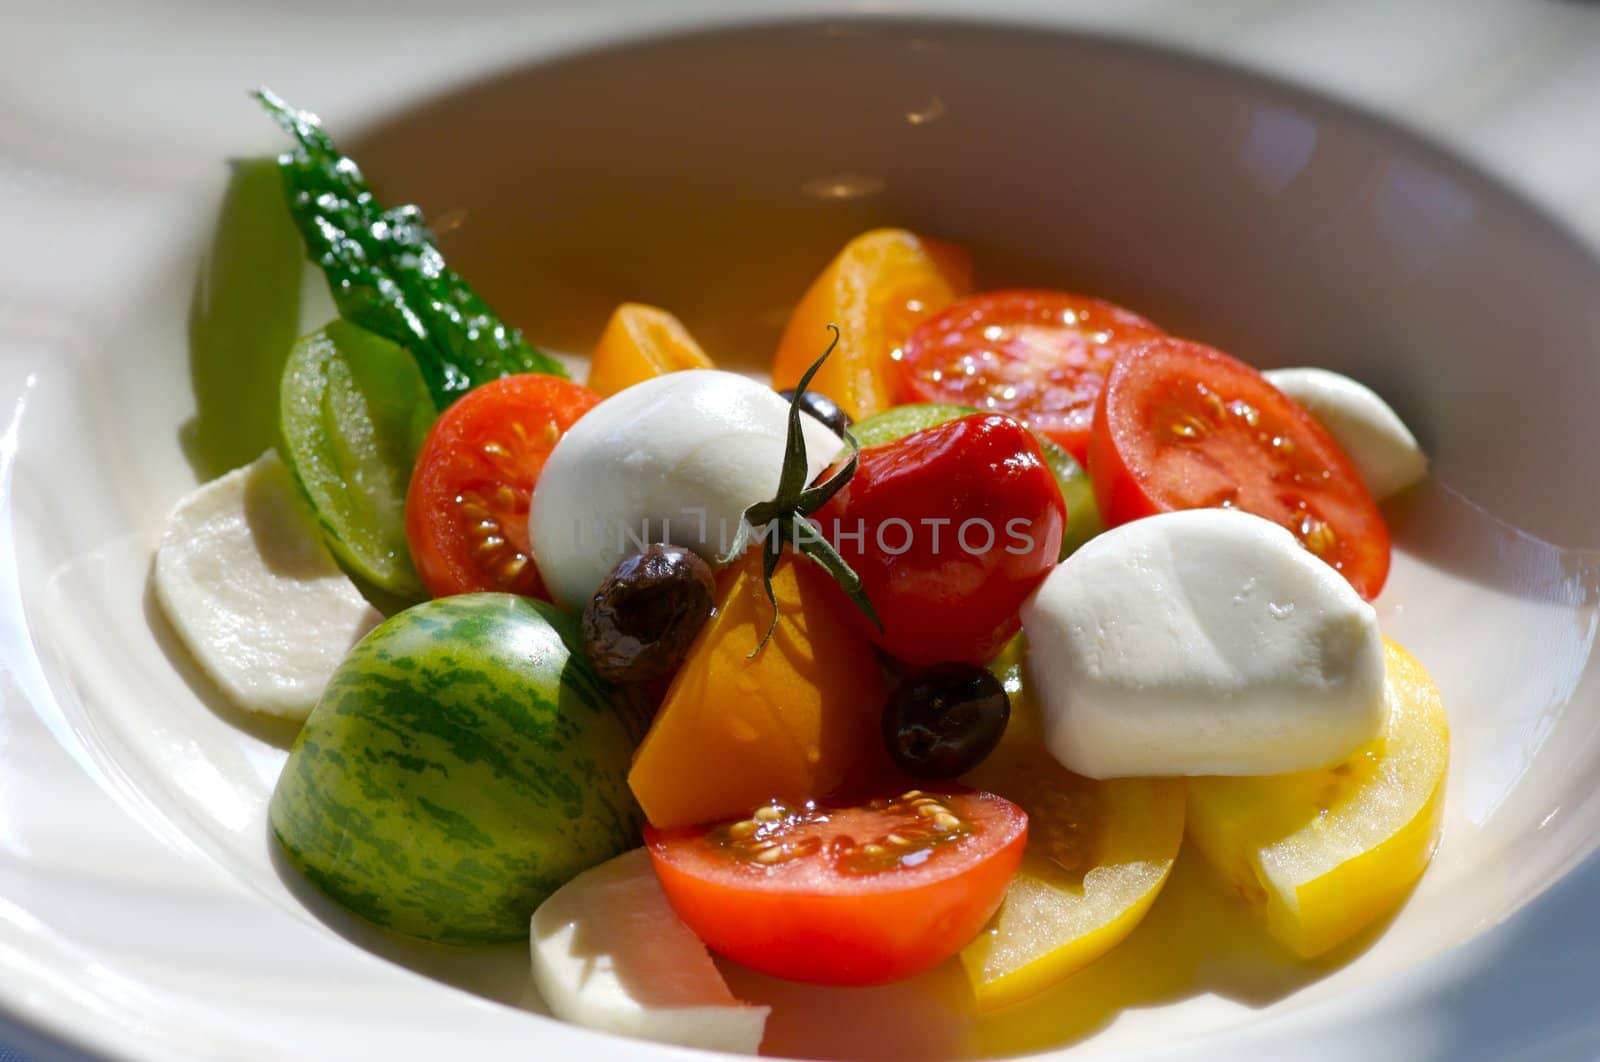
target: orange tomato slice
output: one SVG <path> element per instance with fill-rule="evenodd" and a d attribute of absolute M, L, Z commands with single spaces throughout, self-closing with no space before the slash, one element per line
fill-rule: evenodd
<path fill-rule="evenodd" d="M 614 394 L 632 385 L 669 372 L 697 368 L 714 368 L 713 363 L 677 318 L 663 309 L 639 303 L 623 303 L 616 308 L 605 327 L 592 359 L 588 387 L 603 396 Z"/>
<path fill-rule="evenodd" d="M 715 613 L 691 645 L 634 760 L 628 783 L 650 822 L 658 827 L 678 827 L 733 818 L 769 798 L 802 803 L 870 777 L 889 764 L 877 729 L 885 691 L 881 667 L 871 645 L 856 634 L 847 611 L 852 607 L 811 561 L 784 556 L 771 580 L 779 611 L 776 630 L 761 651 L 751 655 L 768 627 L 772 612 L 761 586 L 760 551 L 753 551 L 722 574 Z"/>
<path fill-rule="evenodd" d="M 830 397 L 856 421 L 895 404 L 895 362 L 909 334 L 923 321 L 972 289 L 971 259 L 962 247 L 896 229 L 878 229 L 853 238 L 815 280 L 794 311 L 779 344 L 772 367 L 773 386 L 778 389 L 793 388 L 830 342 L 829 323 L 839 326 L 841 342 L 810 387 Z"/>

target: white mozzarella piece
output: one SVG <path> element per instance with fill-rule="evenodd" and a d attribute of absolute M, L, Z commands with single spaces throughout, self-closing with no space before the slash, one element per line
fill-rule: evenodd
<path fill-rule="evenodd" d="M 758 1052 L 770 1007 L 742 1004 L 733 996 L 700 939 L 674 914 L 657 880 L 647 851 L 640 847 L 576 876 L 544 902 L 531 917 L 531 944 L 534 978 L 541 995 L 556 1017 L 580 1025 L 632 1037 L 697 1048 L 752 1054 Z"/>
<path fill-rule="evenodd" d="M 270 451 L 260 459 L 204 485 L 180 501 L 168 518 L 154 564 L 154 590 L 162 609 L 196 661 L 240 708 L 303 721 L 351 646 L 382 620 L 332 558 L 313 516 L 282 461 Z"/>
<path fill-rule="evenodd" d="M 1173 512 L 1131 522 L 1094 538 L 1051 572 L 1022 610 L 1027 671 L 1042 713 L 1047 746 L 1064 767 L 1093 778 L 1153 775 L 1249 775 L 1288 772 L 1334 764 L 1376 735 L 1384 720 L 1384 663 L 1376 614 L 1339 573 L 1301 547 L 1289 532 L 1269 521 L 1237 511 L 1209 509 Z"/>
<path fill-rule="evenodd" d="M 1414 436 L 1390 406 L 1370 388 L 1342 374 L 1318 368 L 1287 368 L 1270 370 L 1263 374 L 1273 385 L 1304 407 L 1328 432 L 1349 457 L 1374 499 L 1382 500 L 1424 479 L 1427 473 L 1427 459 Z"/>
<path fill-rule="evenodd" d="M 785 448 L 789 404 L 766 386 L 734 373 L 693 369 L 652 378 L 613 395 L 585 414 L 556 445 L 539 477 L 530 514 L 530 540 L 540 575 L 558 602 L 569 609 L 582 609 L 617 562 L 647 542 L 668 542 L 690 548 L 712 563 L 730 546 L 745 509 L 776 494 Z M 808 479 L 822 471 L 840 452 L 842 440 L 814 417 L 801 416 L 808 457 Z"/>

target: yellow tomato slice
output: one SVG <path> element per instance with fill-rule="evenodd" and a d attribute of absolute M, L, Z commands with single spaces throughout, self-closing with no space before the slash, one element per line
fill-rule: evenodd
<path fill-rule="evenodd" d="M 1440 831 L 1449 742 L 1447 720 L 1437 688 L 1423 667 L 1397 644 L 1386 642 L 1387 697 L 1390 713 L 1384 732 L 1346 761 L 1331 768 L 1269 777 L 1193 779 L 1190 786 L 1188 835 L 1209 862 L 1250 905 L 1263 910 L 1269 932 L 1290 950 L 1307 959 L 1325 953 L 1351 938 L 1400 904 L 1431 859 Z"/>
<path fill-rule="evenodd" d="M 812 382 L 812 388 L 830 397 L 856 421 L 894 405 L 894 358 L 915 326 L 971 290 L 971 261 L 963 248 L 894 228 L 867 231 L 849 242 L 810 287 L 794 311 L 781 340 L 771 369 L 775 389 L 791 388 L 824 351 L 832 336 L 826 328 L 831 322 L 840 328 L 839 346 Z"/>
<path fill-rule="evenodd" d="M 644 304 L 625 303 L 618 306 L 607 323 L 592 358 L 588 386 L 605 397 L 637 383 L 670 372 L 695 368 L 714 368 L 713 363 L 676 317 L 665 310 Z"/>
<path fill-rule="evenodd" d="M 737 818 L 769 799 L 796 804 L 832 793 L 888 761 L 876 729 L 885 693 L 881 666 L 871 645 L 854 632 L 843 596 L 819 583 L 825 576 L 808 561 L 785 556 L 771 579 L 778 610 L 777 628 L 760 653 L 753 652 L 770 625 L 771 609 L 760 585 L 761 553 L 755 550 L 722 573 L 715 613 L 692 644 L 634 758 L 628 783 L 650 823 L 666 828 Z"/>
<path fill-rule="evenodd" d="M 1121 942 L 1144 917 L 1168 877 L 1183 837 L 1185 794 L 1183 781 L 1168 779 L 1090 780 L 1062 768 L 1044 748 L 1036 709 L 1026 694 L 1014 662 L 1021 639 L 1009 647 L 1001 668 L 1012 703 L 1012 717 L 1000 746 L 965 781 L 1019 803 L 1030 815 L 1028 849 L 997 917 L 960 956 L 982 1012 L 1009 1006 L 1044 991 L 1100 957 Z"/>

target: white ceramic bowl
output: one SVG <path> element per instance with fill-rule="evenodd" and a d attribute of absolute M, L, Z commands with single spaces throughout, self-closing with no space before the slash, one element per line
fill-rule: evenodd
<path fill-rule="evenodd" d="M 613 303 L 631 297 L 674 307 L 726 364 L 758 370 L 807 279 L 851 233 L 876 224 L 904 224 L 971 244 L 984 285 L 1068 286 L 1107 296 L 1262 366 L 1313 363 L 1356 375 L 1393 400 L 1434 457 L 1434 484 L 1392 521 L 1398 550 L 1381 620 L 1435 673 L 1455 732 L 1446 831 L 1437 859 L 1400 915 L 1335 960 L 1305 969 L 1278 958 L 1191 861 L 1126 948 L 1025 1011 L 980 1024 L 968 1017 L 959 972 L 947 967 L 905 985 L 870 991 L 809 990 L 731 971 L 736 990 L 775 1005 L 768 1050 L 814 1057 L 929 1057 L 1070 1047 L 1182 1055 L 1497 1057 L 1587 1053 L 1595 1044 L 1600 822 L 1600 670 L 1593 658 L 1600 584 L 1600 509 L 1589 414 L 1600 405 L 1600 263 L 1560 227 L 1457 159 L 1378 121 L 1308 93 L 1181 54 L 1089 35 L 948 21 L 847 18 L 712 29 L 567 51 L 618 31 L 580 16 L 521 26 L 500 52 L 541 58 L 476 81 L 458 47 L 450 91 L 370 110 L 374 89 L 328 81 L 328 101 L 285 90 L 299 105 L 321 108 L 388 198 L 419 200 L 440 224 L 451 260 L 538 342 L 581 351 Z M 0 526 L 0 849 L 0 994 L 17 1036 L 43 1054 L 64 1044 L 137 1058 L 665 1057 L 667 1050 L 602 1037 L 540 1018 L 520 949 L 470 955 L 397 943 L 334 910 L 276 860 L 263 813 L 289 734 L 238 715 L 196 674 L 149 601 L 149 557 L 168 507 L 195 483 L 178 432 L 194 411 L 183 352 L 186 305 L 208 217 L 187 213 L 160 212 L 90 280 L 105 297 L 104 329 L 64 328 L 45 301 L 0 364 L 10 419 L 0 441 L 6 519 Z M 232 114 L 228 142 L 272 149 L 277 141 L 240 92 Z M 219 189 L 221 162 L 175 149 L 161 165 Z M 1213 944 L 1196 951 L 1181 929 L 1209 925 Z M 239 89 L 273 70 L 238 69 Z"/>

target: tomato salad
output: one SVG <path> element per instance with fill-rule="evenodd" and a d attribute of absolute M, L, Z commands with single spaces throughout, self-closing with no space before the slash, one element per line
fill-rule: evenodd
<path fill-rule="evenodd" d="M 756 1052 L 768 1009 L 733 997 L 708 953 L 782 979 L 837 985 L 880 985 L 959 959 L 980 1012 L 1032 999 L 1116 946 L 1154 904 L 1182 844 L 1194 844 L 1285 946 L 1310 959 L 1337 946 L 1390 911 L 1426 865 L 1438 835 L 1449 737 L 1435 687 L 1417 663 L 1381 635 L 1373 607 L 1391 566 L 1382 497 L 1426 474 L 1416 442 L 1374 392 L 1336 374 L 1267 374 L 1098 296 L 1045 290 L 978 291 L 964 250 L 905 230 L 877 229 L 852 240 L 809 288 L 773 358 L 773 389 L 715 365 L 670 312 L 630 302 L 617 307 L 579 384 L 496 316 L 444 262 L 415 207 L 384 208 L 314 117 L 260 95 L 292 140 L 273 183 L 230 197 L 228 227 L 289 227 L 330 281 L 339 316 L 286 351 L 275 434 L 254 441 L 264 456 L 203 486 L 175 509 L 156 557 L 156 595 L 181 638 L 241 708 L 293 718 L 302 728 L 269 806 L 273 832 L 296 871 L 367 920 L 410 936 L 461 947 L 528 939 L 540 992 L 558 1018 L 668 1042 Z M 1287 844 L 1303 856 L 1288 869 L 1268 856 Z"/>

